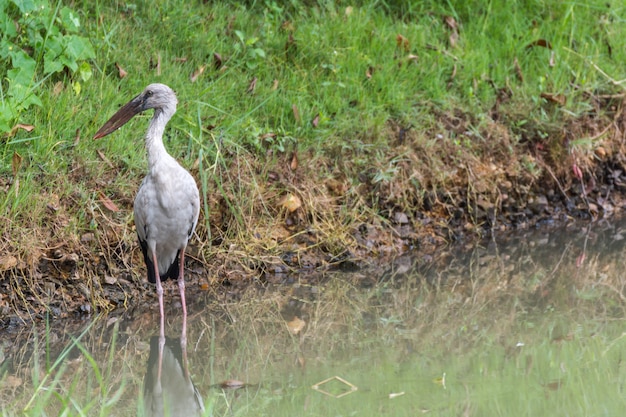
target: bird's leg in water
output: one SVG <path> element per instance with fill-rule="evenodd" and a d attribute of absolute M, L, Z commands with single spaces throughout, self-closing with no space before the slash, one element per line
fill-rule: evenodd
<path fill-rule="evenodd" d="M 164 326 L 164 312 L 163 289 L 159 273 L 157 259 L 155 251 L 151 251 L 153 252 L 153 260 L 155 273 L 156 283 L 156 289 L 158 297 L 160 313 L 160 338 L 165 339 Z"/>
<path fill-rule="evenodd" d="M 158 297 L 160 313 L 160 322 L 159 345 L 159 355 L 158 359 L 157 380 L 160 388 L 161 379 L 162 365 L 163 354 L 163 350 L 165 342 L 164 321 L 164 312 L 163 289 L 162 284 L 160 278 L 157 259 L 155 252 L 156 251 L 152 251 L 153 255 L 153 259 L 155 274 L 156 288 Z"/>
<path fill-rule="evenodd" d="M 187 316 L 187 312 L 185 296 L 184 268 L 184 256 L 185 248 L 183 247 L 180 252 L 178 285 L 180 292 L 181 301 L 183 312 L 183 319 L 181 337 L 181 344 L 186 344 L 186 334 Z"/>

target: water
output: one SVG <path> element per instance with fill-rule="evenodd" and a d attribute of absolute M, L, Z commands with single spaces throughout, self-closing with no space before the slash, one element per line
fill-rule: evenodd
<path fill-rule="evenodd" d="M 530 232 L 468 248 L 443 250 L 433 257 L 405 257 L 390 265 L 351 273 L 331 272 L 317 281 L 292 276 L 290 285 L 252 283 L 243 295 L 190 294 L 196 301 L 190 310 L 187 350 L 189 375 L 203 398 L 206 416 L 416 416 L 539 416 L 543 415 L 626 416 L 626 267 L 624 259 L 626 221 Z M 157 307 L 150 311 L 131 311 L 82 323 L 53 323 L 47 335 L 25 329 L 27 344 L 4 339 L 1 357 L 5 371 L 0 388 L 2 415 L 55 415 L 96 415 L 115 416 L 142 415 L 143 382 L 147 371 L 151 337 L 158 334 Z M 167 305 L 167 335 L 177 344 L 181 324 L 174 303 Z M 170 288 L 165 299 L 174 299 L 175 288 Z"/>

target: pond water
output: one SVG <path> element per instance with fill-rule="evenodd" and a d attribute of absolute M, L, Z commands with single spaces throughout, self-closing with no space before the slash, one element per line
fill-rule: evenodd
<path fill-rule="evenodd" d="M 618 221 L 527 232 L 465 248 L 448 248 L 431 257 L 406 256 L 391 264 L 349 272 L 327 272 L 315 282 L 295 275 L 282 277 L 290 284 L 253 283 L 242 297 L 187 291 L 191 304 L 186 352 L 189 375 L 203 400 L 205 416 L 414 416 L 423 414 L 435 416 L 626 416 L 626 222 Z M 23 334 L 4 336 L 0 356 L 4 372 L 0 384 L 1 415 L 91 415 L 114 416 L 143 415 L 143 380 L 153 381 L 158 348 L 158 307 L 149 312 L 130 310 L 80 323 L 52 323 L 46 333 L 23 329 Z M 162 393 L 165 403 L 195 402 L 183 378 L 173 381 L 175 374 L 183 375 L 179 364 L 181 319 L 176 306 L 176 287 L 166 288 L 167 341 L 162 353 Z"/>

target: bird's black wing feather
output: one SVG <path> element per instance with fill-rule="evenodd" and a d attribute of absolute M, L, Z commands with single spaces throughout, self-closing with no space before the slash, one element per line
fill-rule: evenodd
<path fill-rule="evenodd" d="M 154 271 L 154 264 L 152 259 L 148 252 L 148 248 L 147 241 L 138 238 L 142 251 L 144 259 L 146 265 L 148 281 L 151 283 L 156 283 L 156 277 Z M 180 249 L 176 255 L 173 262 L 165 273 L 160 272 L 160 277 L 162 282 L 169 279 L 177 280 L 179 275 L 179 261 Z"/>

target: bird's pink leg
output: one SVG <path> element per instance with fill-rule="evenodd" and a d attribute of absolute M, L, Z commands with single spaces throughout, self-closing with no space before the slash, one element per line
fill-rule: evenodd
<path fill-rule="evenodd" d="M 184 256 L 185 248 L 183 247 L 180 252 L 179 267 L 179 273 L 178 284 L 180 292 L 181 301 L 183 312 L 183 319 L 181 337 L 181 344 L 186 344 L 186 332 L 187 312 L 185 296 L 184 268 Z"/>
<path fill-rule="evenodd" d="M 161 381 L 163 350 L 165 342 L 164 321 L 164 313 L 163 288 L 160 277 L 158 267 L 157 258 L 154 250 L 153 253 L 153 260 L 156 284 L 156 288 L 158 297 L 160 314 L 160 322 L 159 345 L 158 367 L 157 372 L 157 380 L 160 386 Z"/>

